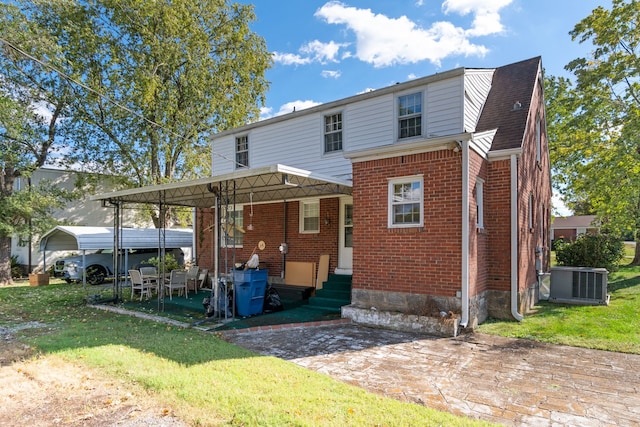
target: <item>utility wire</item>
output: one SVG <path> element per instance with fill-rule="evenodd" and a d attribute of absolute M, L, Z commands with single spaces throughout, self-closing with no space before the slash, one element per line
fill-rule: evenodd
<path fill-rule="evenodd" d="M 4 38 L 0 37 L 0 41 L 18 53 L 31 60 L 55 72 L 70 82 L 75 84 L 96 95 L 119 108 L 124 110 L 150 124 L 161 129 L 174 136 L 181 139 L 186 140 L 186 138 L 167 128 L 160 124 L 145 117 L 141 114 L 133 110 L 117 101 L 112 99 L 106 95 L 77 80 L 50 64 L 37 58 L 26 52 Z M 231 162 L 238 166 L 244 166 L 222 154 L 212 151 L 213 154 L 223 159 Z"/>

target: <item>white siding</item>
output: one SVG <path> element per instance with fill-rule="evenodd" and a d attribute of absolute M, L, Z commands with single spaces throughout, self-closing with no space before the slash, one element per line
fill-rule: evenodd
<path fill-rule="evenodd" d="M 464 100 L 465 104 L 464 109 L 465 113 L 464 122 L 464 130 L 467 132 L 474 132 L 483 107 L 491 87 L 494 70 L 467 70 L 465 74 L 464 89 Z"/>
<path fill-rule="evenodd" d="M 324 113 L 318 113 L 309 115 L 303 115 L 273 124 L 269 126 L 256 127 L 244 133 L 240 131 L 234 135 L 227 135 L 214 141 L 213 151 L 233 161 L 228 160 L 214 154 L 213 169 L 214 176 L 235 171 L 235 136 L 248 135 L 249 149 L 249 167 L 253 168 L 272 165 L 277 163 L 308 170 L 325 175 L 344 177 L 351 175 L 351 166 L 350 161 L 344 158 L 341 152 L 324 155 L 324 137 L 323 133 Z M 343 132 L 346 125 L 344 112 L 343 114 Z M 343 149 L 344 145 L 345 134 L 343 133 Z"/>
<path fill-rule="evenodd" d="M 345 151 L 353 151 L 393 144 L 396 140 L 395 135 L 395 115 L 396 97 L 392 94 L 386 94 L 386 95 L 350 105 L 346 111 L 345 116 L 348 118 L 345 127 L 345 139 L 346 143 L 344 147 Z"/>
<path fill-rule="evenodd" d="M 459 77 L 432 83 L 428 85 L 426 99 L 426 136 L 430 138 L 461 133 L 463 130 L 463 102 L 462 98 L 463 88 L 463 79 Z"/>
<path fill-rule="evenodd" d="M 409 87 L 401 85 L 378 92 L 371 92 L 347 101 L 328 104 L 326 108 L 316 106 L 310 111 L 303 110 L 270 120 L 254 124 L 238 129 L 237 133 L 227 132 L 213 138 L 213 174 L 218 175 L 233 172 L 235 168 L 235 136 L 248 135 L 249 147 L 249 167 L 253 168 L 277 164 L 282 164 L 340 178 L 349 178 L 351 174 L 351 161 L 344 158 L 343 153 L 371 149 L 405 143 L 397 139 L 397 96 L 419 92 L 423 94 L 423 138 L 427 139 L 462 133 L 464 113 L 464 76 L 459 74 L 415 83 Z M 324 154 L 324 115 L 342 112 L 343 132 L 343 152 Z M 410 138 L 405 142 L 415 142 L 417 138 Z"/>
<path fill-rule="evenodd" d="M 497 131 L 497 129 L 488 131 L 477 134 L 474 134 L 474 136 L 470 143 L 471 147 L 478 153 L 483 157 L 486 158 L 487 154 L 491 147 L 494 138 Z"/>

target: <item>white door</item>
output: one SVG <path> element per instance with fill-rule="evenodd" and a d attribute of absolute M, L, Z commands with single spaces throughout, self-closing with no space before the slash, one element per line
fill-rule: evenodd
<path fill-rule="evenodd" d="M 340 199 L 340 216 L 339 241 L 338 264 L 336 271 L 339 274 L 352 274 L 353 244 L 353 206 L 351 197 L 345 197 Z"/>

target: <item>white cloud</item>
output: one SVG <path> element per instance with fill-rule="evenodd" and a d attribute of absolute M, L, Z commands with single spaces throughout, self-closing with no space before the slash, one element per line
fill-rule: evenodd
<path fill-rule="evenodd" d="M 290 53 L 286 53 L 274 52 L 272 55 L 274 62 L 279 63 L 286 65 L 302 65 L 307 64 L 311 62 L 311 58 L 306 58 L 299 55 Z"/>
<path fill-rule="evenodd" d="M 323 64 L 329 62 L 338 62 L 336 58 L 340 48 L 348 46 L 345 44 L 341 44 L 332 41 L 328 43 L 323 43 L 317 40 L 308 43 L 300 49 L 301 53 L 309 55 L 314 62 L 319 62 Z"/>
<path fill-rule="evenodd" d="M 470 36 L 481 36 L 499 33 L 505 30 L 500 20 L 499 10 L 510 4 L 513 0 L 445 0 L 442 7 L 445 14 L 454 13 L 464 16 L 470 13 L 474 15 L 472 28 L 466 31 L 466 34 Z"/>
<path fill-rule="evenodd" d="M 260 120 L 291 113 L 295 111 L 299 111 L 305 109 L 321 104 L 322 103 L 310 100 L 298 100 L 284 103 L 274 115 L 272 108 L 262 108 L 260 114 Z"/>
<path fill-rule="evenodd" d="M 299 50 L 299 54 L 275 52 L 272 54 L 274 62 L 286 65 L 303 65 L 315 62 L 323 64 L 331 62 L 338 62 L 338 55 L 341 48 L 348 46 L 348 44 L 343 44 L 332 41 L 325 43 L 318 40 L 314 40 L 302 46 Z M 342 57 L 349 56 L 346 52 Z"/>
<path fill-rule="evenodd" d="M 331 78 L 338 79 L 342 75 L 341 71 L 337 70 L 324 70 L 321 72 L 321 76 L 325 78 Z"/>
<path fill-rule="evenodd" d="M 445 0 L 443 7 L 444 13 L 474 14 L 473 28 L 467 30 L 445 21 L 435 22 L 428 28 L 422 28 L 405 16 L 391 18 L 381 14 L 375 14 L 369 9 L 360 9 L 348 6 L 338 1 L 328 2 L 316 11 L 315 16 L 325 20 L 328 24 L 344 25 L 356 34 L 356 51 L 354 56 L 362 61 L 371 63 L 376 67 L 383 67 L 398 64 L 414 63 L 427 60 L 439 66 L 442 59 L 452 55 L 483 56 L 489 51 L 485 46 L 471 43 L 468 37 L 496 33 L 503 30 L 498 11 L 513 0 Z"/>

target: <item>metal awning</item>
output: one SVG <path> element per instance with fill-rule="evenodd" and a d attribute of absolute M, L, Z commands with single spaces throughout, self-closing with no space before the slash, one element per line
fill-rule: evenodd
<path fill-rule="evenodd" d="M 239 204 L 300 199 L 307 197 L 316 197 L 339 194 L 351 195 L 353 182 L 329 176 L 324 176 L 309 171 L 278 164 L 265 167 L 239 170 L 231 173 L 193 180 L 123 190 L 91 196 L 90 200 L 117 203 L 159 204 L 194 207 L 211 207 L 215 205 L 215 198 L 218 191 L 233 191 L 235 203 Z"/>

